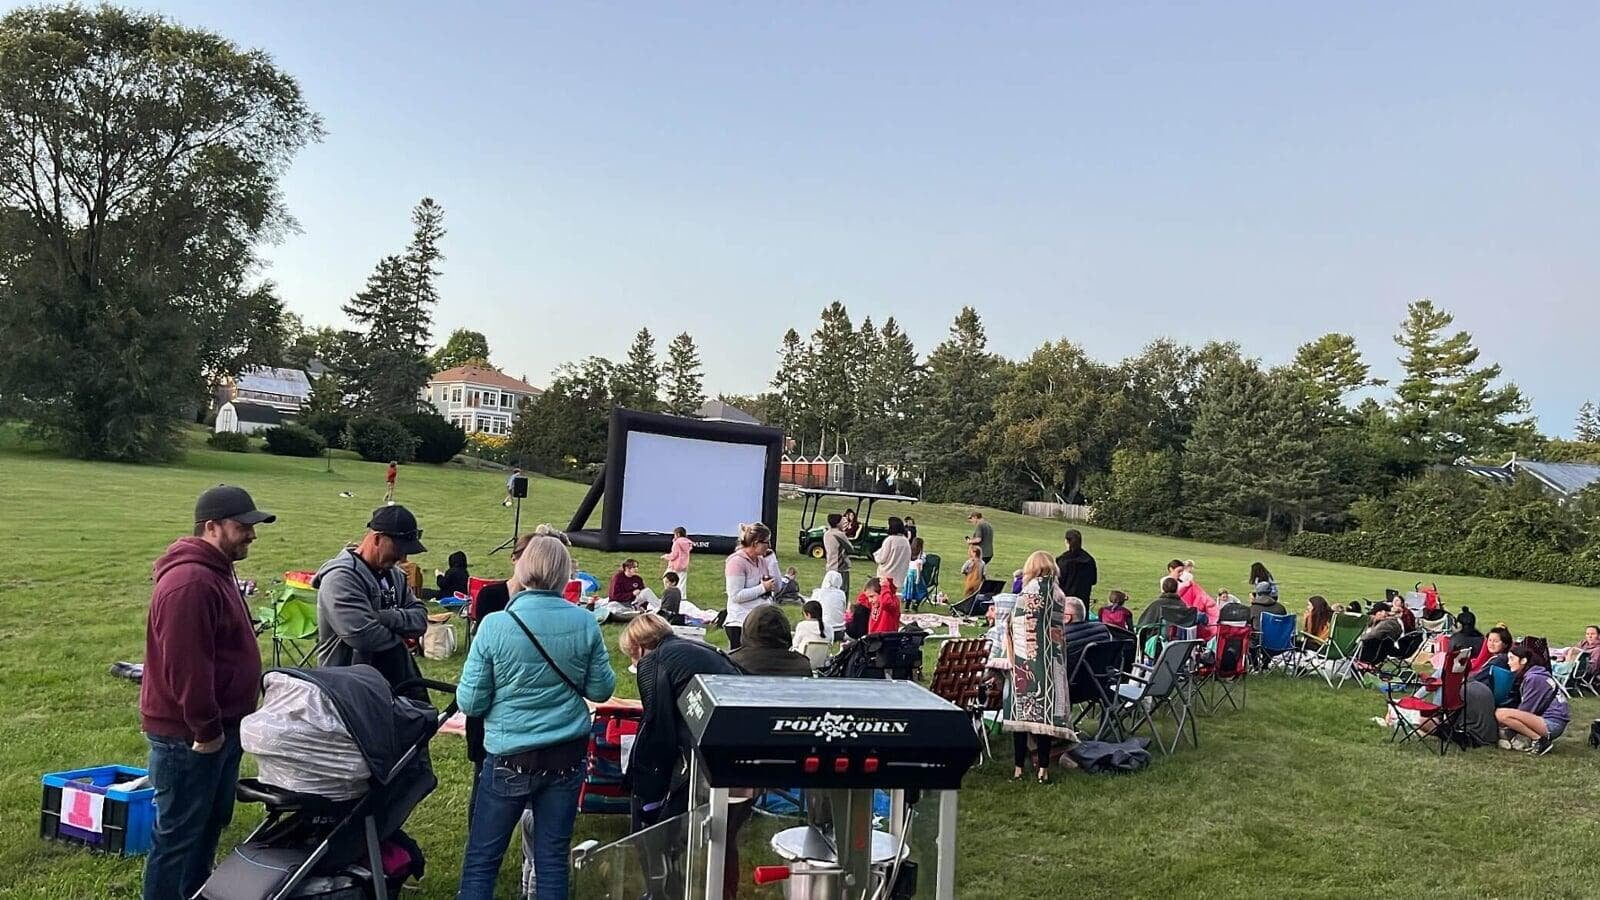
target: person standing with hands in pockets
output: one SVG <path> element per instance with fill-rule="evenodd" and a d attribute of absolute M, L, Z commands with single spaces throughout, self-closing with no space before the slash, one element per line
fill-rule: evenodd
<path fill-rule="evenodd" d="M 155 586 L 148 617 L 145 663 L 139 703 L 141 726 L 150 746 L 149 777 L 155 792 L 156 820 L 143 879 L 143 898 L 153 900 L 193 896 L 210 874 L 221 833 L 231 821 L 241 755 L 239 722 L 256 709 L 262 663 L 254 629 L 235 575 L 234 563 L 246 558 L 257 525 L 275 522 L 275 516 L 257 509 L 250 495 L 240 487 L 220 485 L 206 490 L 195 503 L 193 536 L 178 538 L 155 564 Z"/>

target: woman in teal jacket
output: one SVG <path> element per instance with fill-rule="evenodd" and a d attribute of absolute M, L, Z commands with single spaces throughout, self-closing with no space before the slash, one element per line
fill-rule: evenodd
<path fill-rule="evenodd" d="M 526 808 L 533 812 L 534 852 L 538 899 L 567 897 L 567 863 L 592 720 L 585 699 L 600 702 L 610 699 L 616 683 L 598 626 L 589 611 L 565 601 L 560 593 L 575 568 L 565 544 L 555 536 L 541 535 L 531 539 L 516 563 L 513 598 L 505 611 L 485 617 L 473 642 L 458 685 L 457 700 L 463 713 L 484 718 L 486 758 L 478 778 L 458 894 L 459 898 L 491 898 L 509 838 Z"/>

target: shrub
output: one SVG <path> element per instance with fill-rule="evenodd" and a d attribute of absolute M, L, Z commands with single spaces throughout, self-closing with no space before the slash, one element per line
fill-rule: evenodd
<path fill-rule="evenodd" d="M 301 457 L 314 457 L 323 453 L 327 446 L 322 436 L 315 431 L 303 425 L 290 423 L 269 429 L 264 434 L 266 452 L 278 455 Z"/>
<path fill-rule="evenodd" d="M 300 418 L 299 424 L 317 433 L 323 440 L 326 446 L 336 449 L 345 449 L 344 438 L 351 423 L 351 416 L 342 410 L 337 412 L 310 412 L 303 414 Z"/>
<path fill-rule="evenodd" d="M 396 420 L 416 439 L 414 455 L 418 462 L 441 464 L 451 461 L 467 445 L 467 437 L 464 430 L 436 413 L 430 412 L 420 412 L 398 416 Z"/>
<path fill-rule="evenodd" d="M 467 451 L 483 460 L 505 464 L 512 464 L 512 455 L 510 451 L 510 437 L 503 435 L 491 435 L 479 433 L 474 433 L 467 436 Z"/>
<path fill-rule="evenodd" d="M 1160 534 L 1174 534 L 1178 532 L 1181 497 L 1180 465 L 1177 455 L 1170 451 L 1116 450 L 1113 455 L 1110 474 L 1101 481 L 1101 493 L 1095 498 L 1094 524 L 1115 529 Z"/>
<path fill-rule="evenodd" d="M 397 461 L 410 462 L 413 458 L 416 440 L 407 429 L 395 420 L 381 417 L 365 417 L 354 420 L 350 425 L 346 439 L 346 446 L 356 451 L 363 459 L 379 462 Z"/>
<path fill-rule="evenodd" d="M 250 445 L 248 436 L 238 432 L 216 432 L 207 439 L 208 446 L 221 451 L 242 453 L 250 451 Z"/>

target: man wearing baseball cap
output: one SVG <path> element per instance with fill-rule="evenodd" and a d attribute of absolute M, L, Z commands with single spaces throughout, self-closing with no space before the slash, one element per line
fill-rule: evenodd
<path fill-rule="evenodd" d="M 403 640 L 422 636 L 427 626 L 425 607 L 412 592 L 398 563 L 408 556 L 425 552 L 416 518 L 405 506 L 388 504 L 373 511 L 367 534 L 358 545 L 346 548 L 320 568 L 311 582 L 318 592 L 319 640 L 316 653 L 321 666 L 372 665 L 394 686 L 418 675 L 418 668 Z M 426 690 L 419 688 L 411 693 L 426 701 Z"/>
<path fill-rule="evenodd" d="M 219 485 L 203 492 L 195 505 L 193 535 L 173 542 L 154 566 L 155 585 L 147 621 L 147 643 L 140 694 L 141 725 L 150 746 L 149 775 L 155 793 L 156 821 L 142 885 L 145 899 L 191 896 L 209 876 L 221 832 L 230 823 L 241 754 L 239 722 L 257 706 L 261 666 L 257 639 L 234 572 L 234 563 L 246 558 L 257 525 L 275 522 L 275 516 L 257 509 L 250 495 L 240 487 Z"/>

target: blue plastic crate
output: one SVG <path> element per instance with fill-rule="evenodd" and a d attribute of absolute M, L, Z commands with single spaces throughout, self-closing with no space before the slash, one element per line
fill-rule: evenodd
<path fill-rule="evenodd" d="M 149 787 L 128 791 L 111 788 L 113 784 L 124 783 L 149 773 L 143 768 L 118 765 L 107 765 L 42 775 L 43 797 L 39 832 L 42 838 L 79 844 L 99 851 L 127 856 L 147 853 L 150 847 L 155 819 L 154 789 Z M 104 797 L 98 831 L 62 820 L 62 797 L 68 788 L 85 793 Z"/>

